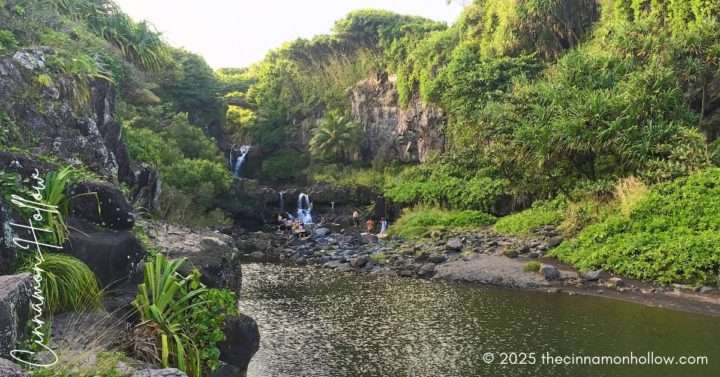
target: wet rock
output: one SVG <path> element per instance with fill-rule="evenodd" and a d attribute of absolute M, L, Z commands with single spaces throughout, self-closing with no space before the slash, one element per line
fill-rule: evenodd
<path fill-rule="evenodd" d="M 418 270 L 418 275 L 422 277 L 431 277 L 435 272 L 436 268 L 436 264 L 432 263 L 426 263 L 421 266 Z"/>
<path fill-rule="evenodd" d="M 603 270 L 594 270 L 592 271 L 582 272 L 580 276 L 583 279 L 587 281 L 596 281 L 600 278 L 602 271 Z"/>
<path fill-rule="evenodd" d="M 166 369 L 147 369 L 141 370 L 136 372 L 132 377 L 188 377 L 185 373 L 177 369 L 171 368 Z"/>
<path fill-rule="evenodd" d="M 459 238 L 450 238 L 445 245 L 446 249 L 452 251 L 458 251 L 462 250 L 463 246 L 463 241 Z"/>
<path fill-rule="evenodd" d="M 264 253 L 260 251 L 256 251 L 249 254 L 250 257 L 256 260 L 264 260 L 266 256 L 265 253 Z"/>
<path fill-rule="evenodd" d="M 435 254 L 437 255 L 430 255 L 432 256 L 428 257 L 428 261 L 435 264 L 439 264 L 445 262 L 447 259 L 448 258 L 444 255 L 439 255 Z"/>
<path fill-rule="evenodd" d="M 331 230 L 323 227 L 324 228 L 319 228 L 314 231 L 314 234 L 319 237 L 324 237 L 330 234 L 331 232 Z"/>
<path fill-rule="evenodd" d="M 350 265 L 355 268 L 361 268 L 363 267 L 368 263 L 369 259 L 368 257 L 363 255 L 351 260 Z"/>
<path fill-rule="evenodd" d="M 30 306 L 33 283 L 32 275 L 26 273 L 16 275 L 12 275 L 0 276 L 0 355 L 8 355 L 10 351 L 14 349 L 18 341 L 22 339 L 25 334 L 27 323 L 31 315 Z"/>
<path fill-rule="evenodd" d="M 379 240 L 377 236 L 369 233 L 363 233 L 362 236 L 363 241 L 366 243 L 378 243 Z"/>
<path fill-rule="evenodd" d="M 93 223 L 99 227 L 121 230 L 125 230 L 132 229 L 135 223 L 135 217 L 132 206 L 127 202 L 122 192 L 109 184 L 92 182 L 84 182 L 76 185 L 70 188 L 70 211 L 73 215 Z"/>
<path fill-rule="evenodd" d="M 240 369 L 241 375 L 245 375 L 250 361 L 259 348 L 260 340 L 260 335 L 257 324 L 253 319 L 247 316 L 241 314 L 227 319 L 223 330 L 226 337 L 224 341 L 219 344 L 219 348 L 221 353 L 220 357 L 223 361 Z"/>
<path fill-rule="evenodd" d="M 8 360 L 0 358 L 0 376 L 5 377 L 30 377 L 30 374 L 26 372 L 19 366 Z"/>
<path fill-rule="evenodd" d="M 547 264 L 542 264 L 539 270 L 539 272 L 543 275 L 544 279 L 548 281 L 552 281 L 560 279 L 561 276 L 559 270 L 554 266 Z"/>
<path fill-rule="evenodd" d="M 548 248 L 553 248 L 561 244 L 563 241 L 564 240 L 562 236 L 554 236 L 556 237 L 552 237 L 548 240 L 547 245 Z"/>

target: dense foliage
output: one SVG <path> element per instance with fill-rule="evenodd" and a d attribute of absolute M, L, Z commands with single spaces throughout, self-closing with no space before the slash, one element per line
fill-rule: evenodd
<path fill-rule="evenodd" d="M 620 212 L 599 223 L 589 226 L 575 239 L 566 242 L 552 253 L 561 259 L 574 264 L 583 269 L 601 268 L 638 279 L 655 280 L 665 283 L 678 282 L 717 284 L 720 271 L 720 239 L 718 235 L 720 228 L 720 169 L 715 168 L 667 183 L 658 185 L 625 216 Z"/>
<path fill-rule="evenodd" d="M 137 355 L 153 362 L 158 362 L 164 367 L 174 366 L 190 375 L 198 377 L 218 368 L 220 353 L 217 344 L 225 339 L 222 328 L 226 317 L 237 313 L 235 295 L 228 291 L 207 288 L 200 283 L 199 272 L 195 271 L 185 277 L 177 271 L 186 263 L 184 259 L 169 261 L 159 253 L 145 264 L 144 282 L 138 286 L 138 294 L 133 304 L 139 313 L 142 321 L 135 329 L 135 351 Z"/>
<path fill-rule="evenodd" d="M 460 211 L 450 211 L 427 207 L 415 207 L 415 208 L 404 211 L 402 215 L 389 229 L 390 234 L 396 235 L 408 238 L 412 238 L 424 236 L 430 236 L 435 232 L 450 229 L 468 229 L 477 228 L 495 223 L 495 218 L 483 212 L 470 210 Z"/>

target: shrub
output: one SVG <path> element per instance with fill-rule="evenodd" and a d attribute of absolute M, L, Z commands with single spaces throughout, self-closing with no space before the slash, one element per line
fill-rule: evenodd
<path fill-rule="evenodd" d="M 135 329 L 135 350 L 138 355 L 152 361 L 158 361 L 165 367 L 174 366 L 194 377 L 198 377 L 218 368 L 220 353 L 217 344 L 226 338 L 222 332 L 222 326 L 226 317 L 237 313 L 235 296 L 229 291 L 205 288 L 199 281 L 199 273 L 196 269 L 189 276 L 182 276 L 177 272 L 186 261 L 182 259 L 169 261 L 161 254 L 156 254 L 145 266 L 144 282 L 138 286 L 138 294 L 133 304 L 139 313 L 142 321 Z"/>
<path fill-rule="evenodd" d="M 454 166 L 451 162 L 438 162 L 411 167 L 404 170 L 392 179 L 388 180 L 385 193 L 387 197 L 398 203 L 408 205 L 418 204 L 444 207 L 457 210 L 477 210 L 489 212 L 506 191 L 506 181 L 493 178 L 485 169 L 465 171 L 463 167 Z"/>
<path fill-rule="evenodd" d="M 416 207 L 409 210 L 405 210 L 400 218 L 389 229 L 390 234 L 398 235 L 407 238 L 414 238 L 428 235 L 434 231 L 441 231 L 453 229 L 463 229 L 474 228 L 489 225 L 495 222 L 495 218 L 493 216 L 483 212 L 470 210 L 458 211 L 451 211 L 428 207 Z"/>
<path fill-rule="evenodd" d="M 526 263 L 523 269 L 526 272 L 537 272 L 540 270 L 541 264 L 540 262 L 535 261 L 531 261 L 527 263 Z"/>
<path fill-rule="evenodd" d="M 232 180 L 230 173 L 226 167 L 219 163 L 207 160 L 199 159 L 190 159 L 184 158 L 162 169 L 161 172 L 166 183 L 186 193 L 197 194 L 201 200 L 207 203 L 213 197 L 228 190 Z"/>
<path fill-rule="evenodd" d="M 521 212 L 506 216 L 501 218 L 495 223 L 494 228 L 497 232 L 508 235 L 526 235 L 531 233 L 538 228 L 547 225 L 559 225 L 563 218 L 563 213 L 566 206 L 565 199 L 560 197 L 550 201 L 543 201 L 535 202 L 532 207 Z"/>
<path fill-rule="evenodd" d="M 8 30 L 4 30 L 0 29 L 0 53 L 11 50 L 17 48 L 18 44 L 17 40 L 12 32 Z"/>
<path fill-rule="evenodd" d="M 261 169 L 261 174 L 263 178 L 273 181 L 285 181 L 298 178 L 303 176 L 305 172 L 303 172 L 307 165 L 307 159 L 302 153 L 288 149 L 284 149 L 276 152 L 263 161 Z"/>
<path fill-rule="evenodd" d="M 49 313 L 56 313 L 70 311 L 81 311 L 95 309 L 101 307 L 101 295 L 98 282 L 94 274 L 85 263 L 73 257 L 61 254 L 44 254 L 44 260 L 38 265 L 42 278 L 42 290 Z M 34 262 L 30 259 L 26 259 L 21 271 L 34 272 Z"/>
<path fill-rule="evenodd" d="M 601 268 L 638 279 L 653 280 L 663 283 L 679 282 L 696 283 L 716 283 L 720 272 L 720 197 L 720 169 L 714 168 L 654 187 L 645 199 L 638 202 L 628 216 L 610 215 L 602 222 L 588 226 L 575 239 L 565 242 L 551 252 L 555 256 L 584 270 Z"/>

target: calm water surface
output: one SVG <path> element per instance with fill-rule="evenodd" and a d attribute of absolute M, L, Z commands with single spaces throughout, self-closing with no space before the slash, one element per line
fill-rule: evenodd
<path fill-rule="evenodd" d="M 255 318 L 259 324 L 262 338 L 260 350 L 250 364 L 249 377 L 340 377 L 403 376 L 434 377 L 591 376 L 720 377 L 720 319 L 652 308 L 606 299 L 477 287 L 415 280 L 340 274 L 330 271 L 274 265 L 251 264 L 243 266 L 244 284 L 240 307 L 243 312 Z M 542 365 L 541 355 L 614 355 L 645 354 L 650 351 L 658 355 L 676 356 L 696 355 L 709 356 L 709 366 L 574 366 Z M 502 352 L 535 353 L 536 365 L 501 365 Z M 489 365 L 482 359 L 486 352 L 493 352 L 494 360 Z"/>

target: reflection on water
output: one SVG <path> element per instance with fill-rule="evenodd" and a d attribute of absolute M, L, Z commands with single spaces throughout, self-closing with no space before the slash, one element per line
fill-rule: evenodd
<path fill-rule="evenodd" d="M 326 376 L 330 377 L 413 376 L 422 377 L 463 376 L 720 376 L 720 319 L 668 311 L 604 299 L 499 289 L 470 287 L 436 282 L 340 274 L 330 271 L 273 265 L 250 264 L 243 267 L 244 283 L 240 309 L 256 319 L 262 332 L 261 348 L 251 363 L 248 375 L 252 377 L 273 377 Z M 573 366 L 541 365 L 541 354 L 562 355 L 614 355 L 645 354 L 649 351 L 670 356 L 707 355 L 711 365 L 700 367 L 676 366 Z M 499 365 L 499 352 L 535 352 L 536 365 Z M 482 358 L 484 352 L 496 352 L 494 363 L 486 364 Z"/>

